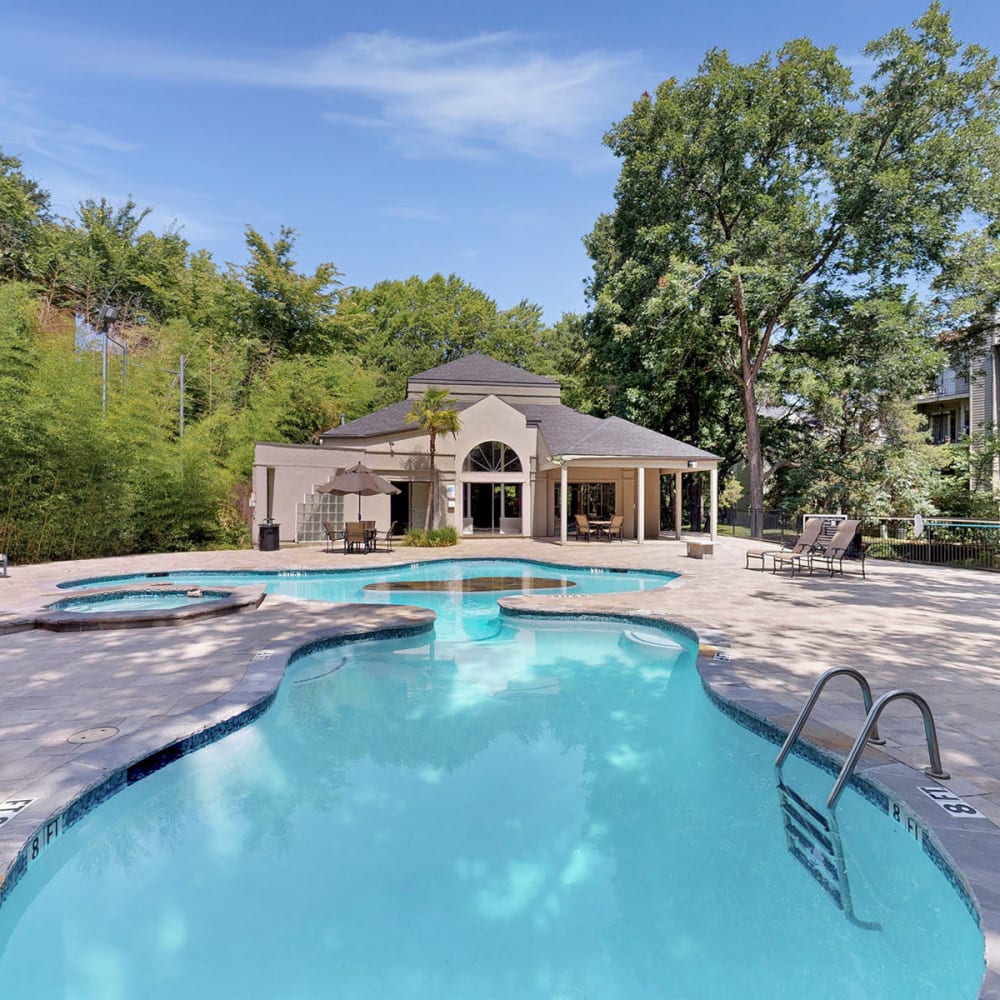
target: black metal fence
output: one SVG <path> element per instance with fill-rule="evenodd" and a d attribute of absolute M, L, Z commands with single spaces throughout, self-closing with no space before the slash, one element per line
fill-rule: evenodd
<path fill-rule="evenodd" d="M 778 543 L 792 543 L 801 532 L 802 520 L 801 515 L 794 516 L 775 511 L 760 511 L 753 513 L 747 509 L 719 508 L 718 533 L 746 537 L 759 537 L 766 541 Z M 760 530 L 755 535 L 753 530 L 755 520 L 759 522 Z"/>
<path fill-rule="evenodd" d="M 865 520 L 862 525 L 862 537 L 867 546 L 869 558 L 1000 571 L 1000 522 L 951 518 L 882 518 Z"/>
<path fill-rule="evenodd" d="M 1000 571 L 1000 522 L 954 518 L 898 518 L 866 518 L 862 520 L 861 541 L 867 547 L 867 558 Z M 793 544 L 803 529 L 803 515 L 788 515 L 773 511 L 764 511 L 759 515 L 764 525 L 759 537 L 768 542 Z M 719 534 L 751 537 L 752 515 L 748 510 L 719 509 Z"/>

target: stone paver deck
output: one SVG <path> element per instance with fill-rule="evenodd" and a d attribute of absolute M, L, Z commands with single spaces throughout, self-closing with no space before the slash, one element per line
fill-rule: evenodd
<path fill-rule="evenodd" d="M 709 559 L 688 559 L 684 541 L 550 543 L 517 539 L 466 540 L 446 550 L 403 549 L 358 556 L 288 545 L 276 552 L 241 551 L 144 556 L 11 568 L 9 578 L 0 578 L 0 800 L 29 796 L 56 803 L 93 780 L 93 768 L 110 771 L 192 730 L 192 719 L 260 698 L 265 685 L 252 669 L 268 651 L 286 653 L 310 637 L 358 628 L 363 630 L 423 621 L 421 612 L 363 606 L 333 606 L 269 596 L 258 609 L 170 628 L 60 634 L 38 631 L 7 631 L 44 604 L 66 594 L 54 586 L 67 579 L 184 569 L 253 570 L 355 568 L 455 557 L 516 557 L 576 565 L 671 570 L 682 577 L 663 589 L 615 595 L 523 598 L 518 601 L 605 613 L 638 612 L 669 617 L 701 632 L 724 632 L 732 646 L 731 676 L 793 713 L 803 703 L 817 675 L 833 665 L 853 666 L 866 673 L 877 696 L 895 687 L 911 688 L 926 697 L 935 712 L 948 788 L 1000 825 L 1000 574 L 870 562 L 868 577 L 788 576 L 744 569 L 744 551 L 759 544 L 722 536 Z M 890 755 L 919 769 L 927 763 L 923 726 L 913 705 L 905 703 L 890 707 L 881 726 Z M 841 734 L 842 748 L 852 743 L 864 716 L 856 686 L 834 681 L 816 709 L 815 719 Z M 27 835 L 30 817 L 27 810 L 0 828 L 0 871 L 5 871 Z M 114 727 L 119 733 L 96 746 L 66 742 L 75 733 L 101 727 Z"/>

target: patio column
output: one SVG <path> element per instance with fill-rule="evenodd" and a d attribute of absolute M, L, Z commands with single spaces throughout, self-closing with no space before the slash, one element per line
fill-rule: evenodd
<path fill-rule="evenodd" d="M 560 542 L 565 547 L 567 540 L 568 490 L 568 471 L 566 463 L 564 461 L 560 466 Z"/>
<path fill-rule="evenodd" d="M 717 466 L 713 465 L 710 470 L 710 540 L 714 541 L 717 535 L 718 521 L 718 471 Z"/>
<path fill-rule="evenodd" d="M 636 480 L 637 498 L 637 516 L 636 535 L 638 544 L 643 544 L 645 536 L 645 525 L 644 521 L 645 513 L 644 491 L 645 485 L 645 468 L 641 466 L 637 468 Z"/>
<path fill-rule="evenodd" d="M 521 534 L 531 538 L 535 538 L 535 491 L 538 487 L 538 473 L 535 467 L 535 460 L 533 456 L 521 487 Z"/>
<path fill-rule="evenodd" d="M 682 515 L 681 503 L 682 499 L 682 472 L 675 472 L 675 498 L 674 521 L 675 538 L 679 541 L 681 537 Z"/>

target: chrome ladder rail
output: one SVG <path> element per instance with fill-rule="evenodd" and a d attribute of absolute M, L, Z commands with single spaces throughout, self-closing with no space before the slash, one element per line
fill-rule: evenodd
<path fill-rule="evenodd" d="M 788 851 L 827 893 L 849 922 L 862 929 L 881 930 L 880 923 L 866 920 L 858 916 L 855 909 L 841 836 L 835 815 L 810 804 L 805 798 L 784 782 L 778 781 L 779 803 Z"/>
<path fill-rule="evenodd" d="M 947 780 L 951 774 L 943 770 L 935 724 L 931 710 L 925 699 L 915 692 L 903 689 L 894 689 L 880 697 L 870 709 L 863 726 L 827 800 L 827 807 L 831 812 L 835 809 L 841 795 L 852 775 L 863 752 L 870 734 L 877 731 L 878 720 L 882 712 L 891 702 L 901 699 L 912 701 L 919 708 L 923 719 L 930 764 L 923 770 L 929 777 L 940 780 Z"/>
<path fill-rule="evenodd" d="M 869 717 L 873 707 L 873 700 L 870 684 L 860 671 L 849 667 L 834 667 L 826 671 L 817 679 L 809 696 L 781 748 L 774 764 L 778 779 L 782 778 L 781 767 L 801 733 L 820 695 L 828 682 L 837 676 L 844 675 L 852 677 L 860 686 L 866 713 Z M 876 718 L 866 740 L 874 744 L 882 744 L 886 741 L 879 736 Z"/>

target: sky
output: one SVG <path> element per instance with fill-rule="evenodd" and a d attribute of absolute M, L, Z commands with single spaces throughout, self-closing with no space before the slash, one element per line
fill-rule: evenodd
<path fill-rule="evenodd" d="M 918 17 L 927 4 L 897 0 L 756 0 L 544 3 L 445 0 L 428 5 L 301 0 L 173 0 L 162 5 L 110 0 L 95 3 L 7 0 L 0 22 L 0 149 L 22 160 L 24 173 L 50 192 L 55 212 L 71 218 L 82 199 L 105 197 L 118 204 L 130 197 L 152 211 L 147 224 L 158 233 L 176 226 L 194 249 L 207 249 L 218 264 L 246 262 L 245 226 L 272 238 L 283 225 L 295 228 L 298 268 L 308 272 L 327 260 L 338 267 L 345 285 L 369 287 L 380 280 L 454 273 L 508 309 L 523 299 L 541 305 L 546 322 L 586 309 L 585 284 L 591 266 L 582 242 L 600 214 L 612 210 L 619 164 L 601 141 L 609 127 L 629 113 L 633 101 L 666 79 L 693 76 L 707 50 L 720 47 L 742 63 L 800 36 L 837 49 L 841 59 L 863 77 L 869 64 L 861 52 L 867 42 Z M 1000 53 L 1000 3 L 994 0 L 956 0 L 950 6 L 956 37 Z"/>

